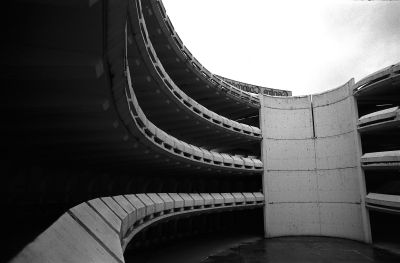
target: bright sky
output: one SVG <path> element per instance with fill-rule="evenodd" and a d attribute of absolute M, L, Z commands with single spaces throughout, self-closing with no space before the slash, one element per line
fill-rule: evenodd
<path fill-rule="evenodd" d="M 302 1 L 234 0 L 163 0 L 167 13 L 183 42 L 197 59 L 209 70 L 213 73 L 240 81 L 272 88 L 291 90 L 295 96 L 317 93 L 337 87 L 354 77 L 356 81 L 384 67 L 400 62 L 400 1 Z"/>

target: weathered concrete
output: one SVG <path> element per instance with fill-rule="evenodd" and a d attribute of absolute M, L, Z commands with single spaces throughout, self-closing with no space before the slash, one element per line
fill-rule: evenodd
<path fill-rule="evenodd" d="M 19 254 L 11 262 L 35 262 L 39 263 L 52 262 L 119 262 L 88 232 L 76 221 L 68 214 L 64 214 L 49 228 L 44 232 L 30 244 Z"/>
<path fill-rule="evenodd" d="M 232 194 L 228 193 L 224 193 L 220 194 L 222 195 L 224 199 L 224 203 L 227 204 L 232 204 L 236 201 L 235 200 Z"/>
<path fill-rule="evenodd" d="M 204 206 L 205 203 L 203 198 L 197 193 L 192 193 L 188 195 L 190 195 L 190 196 L 194 201 L 194 206 L 198 207 L 203 206 Z"/>
<path fill-rule="evenodd" d="M 175 209 L 179 209 L 184 207 L 184 201 L 180 195 L 176 193 L 170 193 L 169 196 L 173 199 L 174 203 L 174 207 Z"/>
<path fill-rule="evenodd" d="M 203 199 L 204 200 L 204 204 L 205 206 L 209 206 L 214 204 L 214 200 L 210 194 L 206 193 L 201 193 L 200 195 Z"/>
<path fill-rule="evenodd" d="M 158 195 L 163 201 L 165 206 L 165 210 L 169 210 L 174 209 L 174 202 L 172 198 L 166 193 L 159 193 Z"/>
<path fill-rule="evenodd" d="M 191 198 L 189 194 L 185 193 L 179 193 L 180 197 L 183 199 L 184 203 L 184 207 L 187 208 L 193 208 L 194 204 L 194 202 L 193 198 Z"/>
<path fill-rule="evenodd" d="M 232 194 L 235 199 L 235 203 L 238 204 L 243 203 L 245 202 L 245 198 L 244 198 L 243 194 L 239 193 L 232 193 Z"/>
<path fill-rule="evenodd" d="M 187 204 L 191 209 L 184 211 L 180 210 L 172 212 L 173 208 L 178 208 L 185 204 L 177 203 L 178 207 L 172 206 L 173 194 L 142 194 L 99 198 L 81 204 L 72 208 L 64 214 L 53 224 L 15 257 L 12 262 L 115 262 L 124 263 L 123 251 L 132 237 L 151 224 L 169 217 L 192 213 L 222 211 L 228 208 L 253 208 L 264 205 L 250 202 L 246 204 L 234 204 L 229 200 L 225 201 L 221 194 L 213 194 L 218 200 L 213 197 L 212 205 L 220 202 L 221 206 L 204 207 L 204 201 L 200 194 L 181 194 L 183 198 L 182 202 L 189 200 Z M 143 218 L 145 211 L 159 211 L 150 217 Z M 247 194 L 262 198 L 262 193 Z M 155 208 L 155 204 L 162 202 L 161 206 Z M 139 203 L 139 199 L 145 200 L 142 208 L 143 203 Z M 224 197 L 233 195 L 224 193 Z M 148 206 L 153 209 L 142 209 Z M 164 214 L 164 210 L 172 213 Z M 139 216 L 133 221 L 137 214 Z M 157 210 L 162 207 L 161 211 Z"/>
<path fill-rule="evenodd" d="M 123 196 L 121 195 L 117 196 L 114 196 L 113 198 L 124 210 L 127 213 L 128 217 L 128 223 L 129 225 L 133 225 L 136 222 L 137 218 L 136 208 Z"/>
<path fill-rule="evenodd" d="M 242 194 L 244 195 L 243 196 L 245 197 L 245 201 L 248 203 L 252 203 L 256 202 L 256 197 L 251 193 L 246 192 Z"/>
<path fill-rule="evenodd" d="M 147 262 L 158 263 L 173 263 L 200 262 L 201 260 L 192 261 L 189 253 L 196 255 L 207 246 L 209 251 L 204 253 L 203 258 L 211 254 L 203 263 L 231 263 L 244 262 L 281 263 L 303 262 L 312 263 L 330 262 L 351 263 L 386 263 L 399 262 L 400 256 L 383 249 L 354 241 L 340 238 L 314 237 L 281 237 L 270 239 L 260 239 L 256 241 L 233 245 L 229 248 L 225 248 L 216 253 L 212 253 L 214 247 L 204 240 L 201 243 L 189 245 L 183 242 L 177 246 L 171 246 L 160 249 L 160 253 L 165 257 L 156 256 L 144 257 L 146 260 L 134 260 L 130 262 L 141 263 Z M 184 251 L 189 251 L 181 256 L 178 252 Z"/>
<path fill-rule="evenodd" d="M 394 107 L 375 112 L 365 115 L 360 118 L 359 119 L 358 124 L 361 125 L 366 124 L 370 122 L 375 122 L 383 119 L 394 118 L 400 118 L 400 111 L 398 106 Z"/>
<path fill-rule="evenodd" d="M 137 220 L 139 220 L 143 219 L 146 215 L 146 207 L 144 203 L 143 205 L 143 201 L 142 203 L 139 198 L 138 198 L 134 195 L 125 195 L 125 198 L 135 207 L 136 211 L 136 216 Z"/>
<path fill-rule="evenodd" d="M 102 217 L 106 221 L 107 221 L 110 226 L 117 232 L 121 232 L 122 225 L 122 221 L 101 199 L 97 198 L 92 200 L 88 201 L 88 204 L 92 206 Z"/>
<path fill-rule="evenodd" d="M 397 208 L 400 208 L 400 196 L 396 195 L 381 194 L 375 193 L 369 193 L 366 197 L 366 202 L 369 204 L 381 205 L 382 206 Z"/>
<path fill-rule="evenodd" d="M 284 98 L 262 96 L 261 125 L 263 133 L 263 147 L 262 151 L 264 167 L 264 176 L 263 181 L 265 197 L 265 236 L 272 237 L 290 235 L 320 235 L 342 237 L 370 242 L 369 226 L 363 201 L 365 190 L 361 186 L 363 180 L 359 161 L 358 134 L 356 128 L 357 116 L 353 98 L 351 94 L 353 80 L 340 87 L 324 93 L 311 96 Z"/>
<path fill-rule="evenodd" d="M 379 163 L 396 162 L 400 162 L 400 152 L 399 150 L 397 151 L 392 151 L 378 152 L 368 153 L 364 154 L 361 158 L 361 162 L 364 163 Z"/>

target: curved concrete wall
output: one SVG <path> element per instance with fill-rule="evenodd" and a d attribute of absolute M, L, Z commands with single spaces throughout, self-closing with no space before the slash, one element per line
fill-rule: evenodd
<path fill-rule="evenodd" d="M 202 194 L 172 193 L 149 193 L 142 194 L 97 198 L 73 207 L 65 213 L 52 225 L 19 253 L 11 262 L 99 262 L 125 262 L 123 254 L 127 244 L 134 236 L 145 228 L 158 221 L 171 217 L 194 215 L 201 213 L 210 213 L 243 209 L 251 209 L 262 206 L 264 202 L 263 193 L 206 193 Z"/>
<path fill-rule="evenodd" d="M 159 59 L 153 47 L 148 31 L 146 23 L 143 17 L 142 9 L 138 1 L 136 6 L 130 5 L 130 11 L 133 15 L 129 16 L 133 29 L 133 37 L 136 41 L 134 47 L 141 51 L 141 54 L 131 58 L 128 47 L 128 58 L 137 61 L 141 56 L 148 70 L 157 82 L 154 87 L 148 84 L 148 80 L 142 79 L 143 83 L 139 82 L 135 84 L 143 86 L 147 93 L 152 87 L 159 92 L 160 90 L 164 91 L 165 95 L 181 108 L 186 116 L 195 117 L 192 119 L 186 119 L 185 122 L 196 121 L 203 121 L 203 127 L 211 126 L 211 129 L 222 128 L 223 132 L 230 132 L 242 136 L 247 139 L 261 139 L 261 129 L 240 123 L 222 116 L 210 110 L 198 103 L 181 90 L 174 82 L 164 68 Z M 160 107 L 165 113 L 168 107 L 177 108 L 169 103 L 161 107 L 160 98 L 157 97 L 152 100 L 157 100 L 157 108 Z M 141 64 L 137 65 L 133 64 L 131 76 L 135 77 L 134 73 Z M 165 114 L 160 118 L 165 119 Z M 172 123 L 172 126 L 176 126 L 176 123 Z M 135 15 L 137 11 L 140 15 Z M 197 127 L 197 129 L 202 129 L 202 127 Z M 183 128 L 179 127 L 180 131 Z M 220 135 L 223 137 L 227 135 Z"/>
<path fill-rule="evenodd" d="M 262 96 L 261 122 L 263 134 L 264 190 L 266 200 L 265 211 L 265 227 L 267 237 L 272 237 L 290 235 L 317 235 L 341 237 L 370 242 L 369 226 L 363 200 L 365 196 L 363 177 L 359 162 L 360 148 L 356 125 L 357 116 L 353 98 L 351 94 L 352 81 L 336 89 L 318 95 L 286 98 Z"/>

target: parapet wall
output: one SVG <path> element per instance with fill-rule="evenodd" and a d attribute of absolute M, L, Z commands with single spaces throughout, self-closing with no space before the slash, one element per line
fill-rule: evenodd
<path fill-rule="evenodd" d="M 194 216 L 198 214 L 247 209 L 251 209 L 262 206 L 264 202 L 263 193 L 244 193 L 160 193 L 136 194 L 97 198 L 80 204 L 72 208 L 65 213 L 53 224 L 22 250 L 11 262 L 15 263 L 72 262 L 92 262 L 125 263 L 123 253 L 130 240 L 138 233 L 152 224 L 172 217 L 189 216 Z"/>
<path fill-rule="evenodd" d="M 369 242 L 369 226 L 364 205 L 365 190 L 362 186 L 362 175 L 359 162 L 360 153 L 356 125 L 356 111 L 351 93 L 352 80 L 341 87 L 318 95 L 298 97 L 277 97 L 261 96 L 261 122 L 263 137 L 263 150 L 264 173 L 263 186 L 266 200 L 265 209 L 265 225 L 266 237 L 271 237 L 291 235 L 314 235 L 342 237 Z"/>

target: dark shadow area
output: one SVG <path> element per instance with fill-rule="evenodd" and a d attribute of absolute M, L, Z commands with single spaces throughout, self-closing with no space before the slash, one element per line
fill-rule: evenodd
<path fill-rule="evenodd" d="M 398 127 L 394 127 L 383 129 L 378 129 L 374 131 L 367 132 L 361 133 L 362 147 L 363 153 L 377 152 L 386 151 L 392 151 L 400 149 L 400 126 Z"/>
<path fill-rule="evenodd" d="M 254 241 L 263 237 L 263 224 L 262 209 L 260 209 L 226 212 L 214 214 L 204 214 L 192 217 L 173 219 L 148 228 L 144 231 L 140 232 L 129 244 L 125 252 L 125 261 L 138 263 L 147 262 L 171 262 L 175 263 L 182 262 L 198 262 L 206 257 L 211 253 L 216 253 L 242 242 Z"/>
<path fill-rule="evenodd" d="M 365 171 L 366 185 L 367 189 L 367 193 L 373 192 L 374 193 L 386 194 L 395 195 L 400 195 L 400 183 L 399 170 L 393 170 L 369 170 Z"/>
<path fill-rule="evenodd" d="M 385 213 L 376 211 L 370 211 L 370 219 L 372 236 L 374 245 L 383 248 L 394 251 L 400 255 L 400 228 L 399 224 L 400 220 L 400 215 L 396 214 Z"/>
<path fill-rule="evenodd" d="M 265 239 L 249 244 L 245 244 L 226 250 L 221 253 L 212 256 L 201 262 L 208 263 L 237 263 L 241 262 L 252 263 L 260 262 L 267 263 L 275 263 L 320 262 L 328 263 L 339 262 L 360 263 L 367 262 L 371 263 L 384 262 L 399 262 L 400 257 L 389 252 L 374 248 L 369 245 L 354 241 L 343 239 L 320 237 L 285 237 L 281 238 Z"/>

